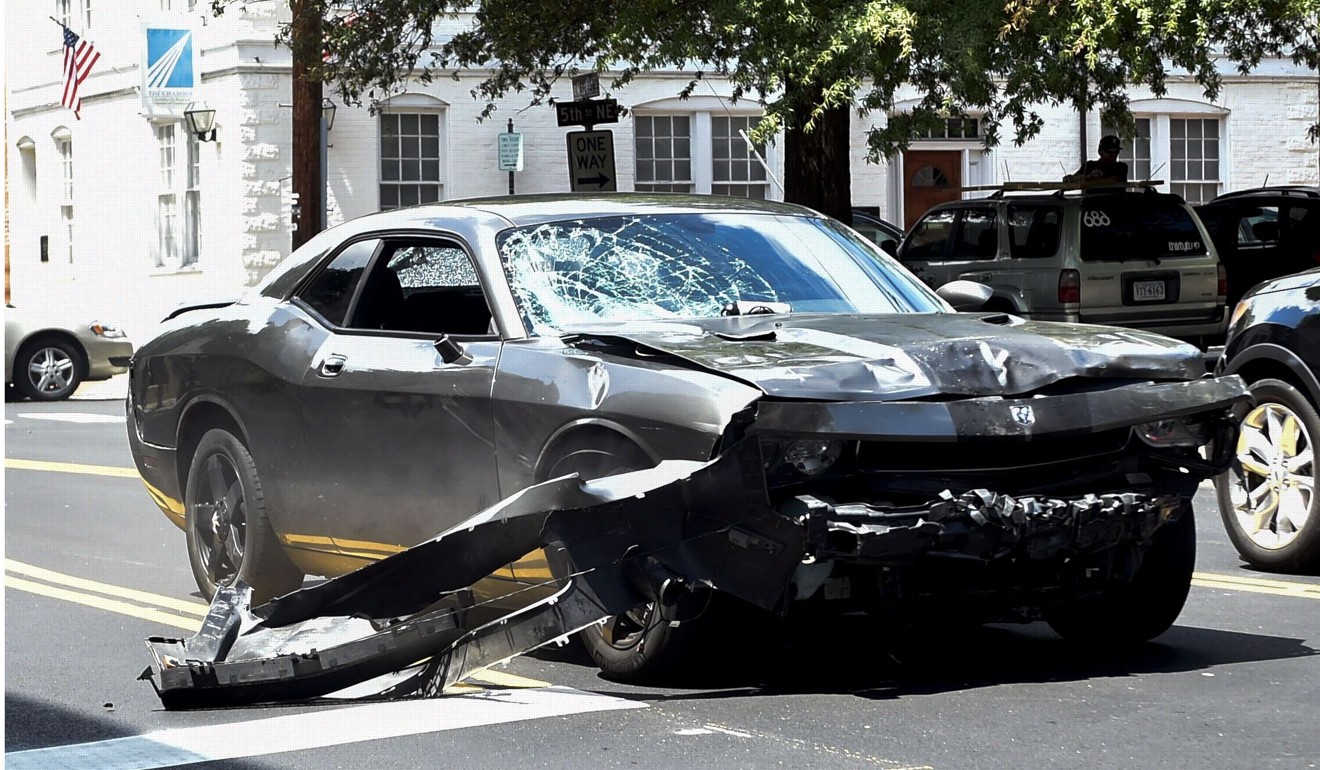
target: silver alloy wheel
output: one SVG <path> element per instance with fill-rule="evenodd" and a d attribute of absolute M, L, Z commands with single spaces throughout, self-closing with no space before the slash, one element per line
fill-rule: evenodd
<path fill-rule="evenodd" d="M 76 369 L 76 364 L 66 351 L 54 346 L 45 346 L 37 350 L 29 357 L 27 376 L 35 391 L 48 394 L 60 393 L 70 388 Z"/>
<path fill-rule="evenodd" d="M 1292 543 L 1307 524 L 1315 493 L 1314 444 L 1302 420 L 1287 406 L 1273 402 L 1264 402 L 1253 409 L 1242 422 L 1236 453 L 1239 468 L 1235 468 L 1229 493 L 1240 529 L 1257 545 L 1268 550 L 1282 549 Z"/>

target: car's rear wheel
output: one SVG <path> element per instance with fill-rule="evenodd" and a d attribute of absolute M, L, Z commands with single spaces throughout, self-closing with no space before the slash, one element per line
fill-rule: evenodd
<path fill-rule="evenodd" d="M 1232 467 L 1216 479 L 1217 502 L 1230 539 L 1244 560 L 1258 568 L 1270 570 L 1300 570 L 1320 564 L 1320 506 L 1315 493 L 1320 480 L 1320 468 L 1315 461 L 1315 441 L 1320 438 L 1320 416 L 1300 391 L 1285 381 L 1264 378 L 1250 385 L 1257 404 L 1244 417 Z"/>
<path fill-rule="evenodd" d="M 32 400 L 53 401 L 65 399 L 72 395 L 85 376 L 82 354 L 71 342 L 52 338 L 42 338 L 27 343 L 15 360 L 15 385 L 21 393 Z"/>
<path fill-rule="evenodd" d="M 186 532 L 189 557 L 196 582 L 204 597 L 210 600 L 220 586 L 230 583 L 240 575 L 253 587 L 253 600 L 259 603 L 296 589 L 301 585 L 302 575 L 283 550 L 268 518 L 262 487 L 254 461 L 242 442 L 225 429 L 211 429 L 202 436 L 188 470 L 185 495 Z"/>
<path fill-rule="evenodd" d="M 709 612 L 695 619 L 675 624 L 663 618 L 655 603 L 648 602 L 582 631 L 579 636 L 591 657 L 607 677 L 620 681 L 637 683 L 657 681 L 666 675 L 676 674 L 687 668 L 700 641 L 706 638 L 711 624 Z M 572 440 L 556 450 L 554 459 L 539 475 L 543 480 L 576 472 L 587 480 L 648 468 L 654 464 L 640 448 L 624 439 L 602 434 Z"/>
<path fill-rule="evenodd" d="M 1194 570 L 1196 549 L 1194 514 L 1190 503 L 1184 503 L 1177 516 L 1156 530 L 1137 570 L 1129 582 L 1113 586 L 1101 595 L 1072 602 L 1051 611 L 1046 617 L 1050 626 L 1064 638 L 1084 643 L 1109 645 L 1142 642 L 1160 635 L 1173 625 L 1185 604 Z"/>

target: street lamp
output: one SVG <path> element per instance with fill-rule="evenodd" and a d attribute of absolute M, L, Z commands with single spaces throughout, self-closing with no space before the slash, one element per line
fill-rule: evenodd
<path fill-rule="evenodd" d="M 190 102 L 185 109 L 184 117 L 190 132 L 196 136 L 199 141 L 214 141 L 216 137 L 215 118 L 215 110 L 210 108 L 204 101 L 199 103 Z"/>
<path fill-rule="evenodd" d="M 328 133 L 332 126 L 336 109 L 335 103 L 328 98 L 323 97 L 321 107 L 320 136 L 320 157 L 321 189 L 323 198 L 321 212 L 321 230 L 325 230 L 328 225 L 329 193 L 328 176 Z"/>
<path fill-rule="evenodd" d="M 327 130 L 331 129 L 333 125 L 334 116 L 337 108 L 336 104 L 328 98 L 323 98 L 321 108 L 322 114 L 322 118 L 325 122 Z"/>

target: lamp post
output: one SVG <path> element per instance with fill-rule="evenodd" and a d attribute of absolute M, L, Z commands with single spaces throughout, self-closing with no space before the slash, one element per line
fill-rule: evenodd
<path fill-rule="evenodd" d="M 184 118 L 189 131 L 200 141 L 214 141 L 216 137 L 215 120 L 215 110 L 211 108 L 204 102 L 190 102 L 184 110 Z"/>
<path fill-rule="evenodd" d="M 328 134 L 332 126 L 337 105 L 328 98 L 323 98 L 321 106 L 320 135 L 320 167 L 322 200 L 320 229 L 324 230 L 328 225 L 329 193 L 328 184 Z"/>

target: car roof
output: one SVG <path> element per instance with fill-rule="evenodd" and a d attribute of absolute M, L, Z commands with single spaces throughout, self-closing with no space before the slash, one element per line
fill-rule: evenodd
<path fill-rule="evenodd" d="M 471 198 L 421 205 L 397 211 L 409 212 L 419 220 L 429 219 L 450 209 L 476 210 L 498 216 L 516 226 L 534 225 L 571 218 L 651 214 L 684 214 L 718 212 L 749 214 L 773 214 L 820 217 L 818 213 L 799 205 L 722 196 L 660 193 L 557 193 L 549 194 Z"/>
<path fill-rule="evenodd" d="M 1277 200 L 1320 199 L 1320 187 L 1300 185 L 1283 185 L 1276 186 L 1252 188 L 1228 192 L 1221 194 L 1202 206 L 1207 206 L 1222 202 L 1246 199 L 1273 199 Z"/>
<path fill-rule="evenodd" d="M 1094 203 L 1110 196 L 1123 196 L 1128 197 L 1147 196 L 1159 199 L 1174 200 L 1180 203 L 1186 202 L 1181 196 L 1171 193 L 1159 192 L 1153 189 L 1125 190 L 1083 191 L 1071 190 L 1050 192 L 1034 191 L 1006 190 L 1003 194 L 996 194 L 983 197 L 960 199 L 944 202 L 931 207 L 928 211 L 982 205 L 994 205 L 1002 202 L 1017 203 L 1023 202 L 1056 205 Z"/>

